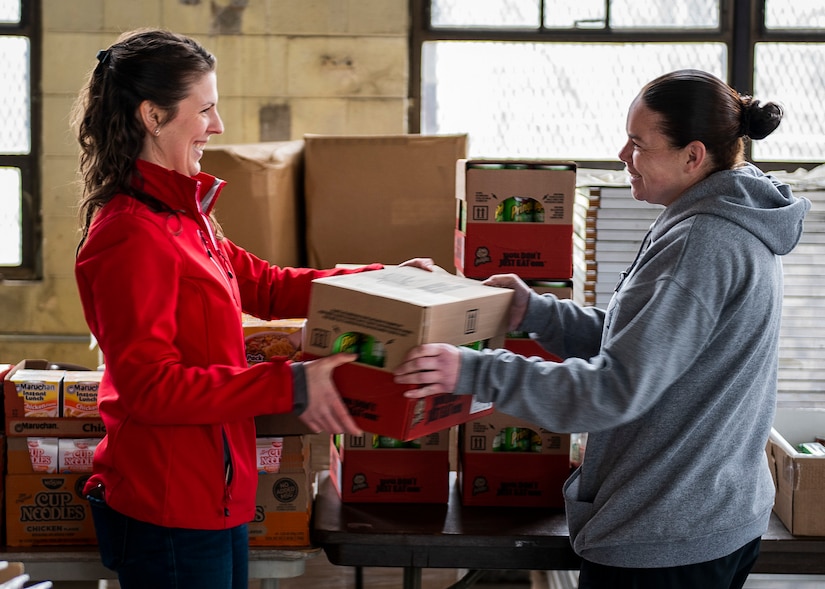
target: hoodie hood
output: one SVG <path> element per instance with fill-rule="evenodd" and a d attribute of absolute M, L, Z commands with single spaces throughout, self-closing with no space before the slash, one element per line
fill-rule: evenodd
<path fill-rule="evenodd" d="M 713 215 L 724 218 L 739 225 L 757 237 L 775 254 L 784 255 L 792 251 L 801 238 L 804 218 L 811 206 L 810 200 L 793 196 L 790 186 L 764 173 L 755 166 L 749 163 L 739 168 L 717 172 L 691 187 L 678 199 L 663 211 L 652 227 L 651 236 L 653 240 L 677 223 L 691 216 L 703 214 Z"/>

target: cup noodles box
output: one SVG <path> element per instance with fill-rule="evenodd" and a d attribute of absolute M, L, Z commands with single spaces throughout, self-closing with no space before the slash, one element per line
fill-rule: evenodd
<path fill-rule="evenodd" d="M 513 506 L 563 508 L 562 486 L 570 474 L 570 435 L 551 432 L 526 421 L 496 411 L 480 419 L 468 422 L 459 427 L 458 474 L 462 503 L 469 506 Z"/>
<path fill-rule="evenodd" d="M 82 492 L 89 474 L 8 474 L 6 478 L 6 544 L 14 547 L 60 545 L 93 545 L 97 542 L 88 502 Z"/>
<path fill-rule="evenodd" d="M 825 410 L 809 408 L 778 408 L 766 448 L 768 458 L 776 488 L 774 511 L 790 532 L 797 536 L 825 536 L 825 511 L 822 506 L 825 501 L 825 457 L 804 453 L 799 445 L 820 440 L 825 441 Z"/>
<path fill-rule="evenodd" d="M 259 474 L 273 474 L 283 472 L 298 472 L 309 470 L 310 444 L 308 439 L 300 435 L 291 435 L 287 436 L 260 436 L 256 438 L 256 463 Z"/>
<path fill-rule="evenodd" d="M 53 365 L 45 360 L 22 360 L 8 371 L 3 380 L 3 389 L 6 433 L 10 436 L 39 437 L 62 437 L 73 438 L 102 437 L 105 433 L 105 427 L 93 408 L 92 397 L 96 406 L 97 387 L 102 376 L 101 371 L 71 371 L 48 368 Z M 70 416 L 64 416 L 68 399 Z"/>
<path fill-rule="evenodd" d="M 9 437 L 7 443 L 7 474 L 88 473 L 92 472 L 92 463 L 94 451 L 101 438 L 68 438 L 34 437 Z"/>
<path fill-rule="evenodd" d="M 576 177 L 576 163 L 567 161 L 523 160 L 474 160 L 462 159 L 457 161 L 456 195 L 457 203 L 455 238 L 455 264 L 459 274 L 472 278 L 485 278 L 498 273 L 515 273 L 524 279 L 547 280 L 569 280 L 572 276 L 573 244 L 573 211 Z"/>
<path fill-rule="evenodd" d="M 358 503 L 447 503 L 449 492 L 449 430 L 443 430 L 413 440 L 407 441 L 366 433 L 360 435 L 338 434 L 331 436 L 330 451 L 330 478 L 343 502 Z"/>
<path fill-rule="evenodd" d="M 253 521 L 248 524 L 250 546 L 292 547 L 306 547 L 310 545 L 310 524 L 312 508 L 314 476 L 307 470 L 298 470 L 294 472 L 259 475 L 256 497 L 256 509 Z"/>

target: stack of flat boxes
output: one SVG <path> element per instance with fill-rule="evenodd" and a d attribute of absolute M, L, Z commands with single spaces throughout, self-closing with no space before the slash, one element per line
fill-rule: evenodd
<path fill-rule="evenodd" d="M 458 160 L 457 165 L 456 195 L 455 262 L 457 273 L 479 280 L 500 273 L 515 273 L 540 293 L 552 292 L 561 298 L 572 298 L 574 289 L 573 210 L 577 166 L 573 162 L 536 160 Z M 550 507 L 563 507 L 562 486 L 570 472 L 570 435 L 552 432 L 528 422 L 496 412 L 491 416 L 460 425 L 458 436 L 458 462 L 462 501 L 468 505 Z M 508 334 L 504 347 L 520 354 L 558 361 L 525 334 Z"/>
<path fill-rule="evenodd" d="M 6 442 L 5 509 L 5 523 L 6 545 L 15 547 L 59 545 L 94 545 L 96 541 L 91 514 L 82 491 L 91 470 L 91 459 L 96 443 L 106 433 L 103 424 L 96 412 L 96 393 L 102 373 L 96 371 L 71 371 L 51 369 L 52 364 L 44 360 L 24 360 L 9 369 L 3 380 Z"/>

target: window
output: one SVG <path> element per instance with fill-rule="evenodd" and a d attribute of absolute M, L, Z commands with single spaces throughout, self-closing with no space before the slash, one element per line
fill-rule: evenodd
<path fill-rule="evenodd" d="M 822 212 L 825 205 L 825 158 L 825 78 L 825 0 L 576 0 L 412 0 L 411 101 L 410 130 L 423 133 L 468 133 L 470 157 L 575 159 L 582 168 L 622 169 L 617 153 L 625 141 L 624 122 L 628 105 L 642 85 L 663 72 L 686 67 L 702 68 L 724 79 L 742 93 L 784 104 L 786 113 L 779 128 L 766 139 L 749 145 L 747 156 L 765 170 L 786 174 L 791 181 L 807 169 L 818 168 L 797 191 L 813 201 L 801 244 L 785 260 L 785 294 L 780 338 L 779 403 L 788 406 L 825 406 L 825 346 L 821 337 L 825 324 L 825 219 Z M 626 212 L 613 228 L 617 237 L 593 239 L 591 254 L 597 255 L 601 244 L 604 257 L 596 263 L 598 279 L 578 276 L 579 284 L 592 283 L 593 302 L 603 307 L 598 284 L 614 285 L 620 271 L 631 262 L 651 215 L 651 209 Z M 621 202 L 630 197 L 625 189 L 615 189 Z"/>
<path fill-rule="evenodd" d="M 618 166 L 617 150 L 624 142 L 623 122 L 627 106 L 642 85 L 663 72 L 686 67 L 702 68 L 728 81 L 742 93 L 783 103 L 788 113 L 779 129 L 767 139 L 753 144 L 749 157 L 757 163 L 791 169 L 800 165 L 811 167 L 825 161 L 825 80 L 820 71 L 825 59 L 825 3 L 821 0 L 652 0 L 648 3 L 625 0 L 413 0 L 413 47 L 411 59 L 411 131 L 430 134 L 468 132 L 470 156 L 569 158 Z"/>
<path fill-rule="evenodd" d="M 38 169 L 39 115 L 35 90 L 39 74 L 39 37 L 34 0 L 0 0 L 0 70 L 4 82 L 0 91 L 0 118 L 3 122 L 0 132 L 0 277 L 7 279 L 36 279 L 36 253 L 39 248 L 39 192 L 37 188 Z"/>

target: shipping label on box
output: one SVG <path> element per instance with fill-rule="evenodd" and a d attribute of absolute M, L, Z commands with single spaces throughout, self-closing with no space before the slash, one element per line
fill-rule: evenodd
<path fill-rule="evenodd" d="M 409 267 L 394 267 L 374 271 L 316 279 L 313 283 L 304 351 L 319 356 L 326 356 L 336 352 L 353 351 L 359 353 L 359 362 L 390 372 L 400 364 L 408 351 L 418 344 L 437 342 L 461 345 L 500 336 L 506 332 L 507 316 L 512 295 L 512 290 L 486 286 L 477 281 L 438 270 L 431 272 Z"/>
<path fill-rule="evenodd" d="M 9 546 L 93 545 L 97 542 L 88 502 L 83 494 L 83 489 L 89 474 L 49 474 L 15 475 L 6 475 L 6 541 Z"/>
<path fill-rule="evenodd" d="M 774 511 L 791 533 L 800 536 L 825 536 L 825 511 L 822 507 L 825 502 L 825 458 L 800 452 L 797 445 L 821 438 L 825 439 L 825 410 L 808 408 L 804 409 L 778 408 L 767 446 L 768 461 L 774 469 L 772 473 L 776 487 Z"/>
<path fill-rule="evenodd" d="M 254 520 L 248 524 L 250 546 L 289 547 L 305 547 L 310 545 L 310 524 L 313 492 L 312 487 L 313 478 L 309 471 L 301 470 L 297 472 L 259 475 L 256 497 L 256 508 Z"/>
<path fill-rule="evenodd" d="M 331 438 L 330 449 L 330 477 L 343 502 L 362 503 L 446 503 L 449 495 L 449 430 L 442 430 L 423 437 L 407 441 L 369 433 L 358 435 L 341 434 Z"/>
<path fill-rule="evenodd" d="M 463 504 L 474 506 L 512 506 L 560 508 L 564 505 L 562 487 L 570 473 L 570 435 L 552 432 L 526 421 L 497 412 L 483 418 L 466 423 L 459 428 L 459 481 Z"/>

